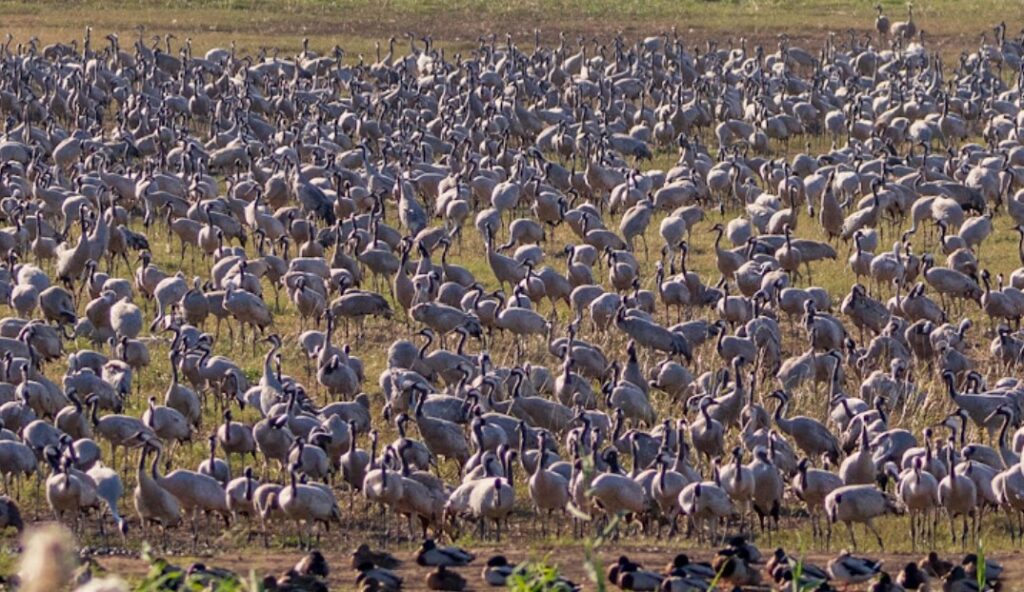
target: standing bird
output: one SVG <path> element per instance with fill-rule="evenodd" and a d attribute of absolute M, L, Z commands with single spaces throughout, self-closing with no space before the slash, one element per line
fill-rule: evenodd
<path fill-rule="evenodd" d="M 890 21 L 888 17 L 883 14 L 883 8 L 880 3 L 875 6 L 877 13 L 875 21 L 875 28 L 880 36 L 887 36 L 890 32 Z"/>
<path fill-rule="evenodd" d="M 835 489 L 825 497 L 825 509 L 830 525 L 827 541 L 831 540 L 831 526 L 837 522 L 843 522 L 846 526 L 853 546 L 856 551 L 856 541 L 852 526 L 855 522 L 864 524 L 866 529 L 870 530 L 875 536 L 880 548 L 884 550 L 884 543 L 873 522 L 875 518 L 890 513 L 897 513 L 899 509 L 898 505 L 890 496 L 873 485 L 849 485 Z"/>
<path fill-rule="evenodd" d="M 161 478 L 158 471 L 158 466 L 162 458 L 162 448 L 148 443 L 142 447 L 137 473 L 137 484 L 133 494 L 135 509 L 143 525 L 143 531 L 148 532 L 147 525 L 154 523 L 159 524 L 164 532 L 169 527 L 173 527 L 181 522 L 181 506 L 177 498 L 159 484 Z M 147 455 L 152 452 L 156 452 L 152 463 L 151 470 L 147 472 L 145 464 Z"/>
<path fill-rule="evenodd" d="M 973 537 L 977 538 L 977 517 L 976 510 L 978 494 L 976 485 L 969 475 L 972 469 L 971 465 L 967 464 L 963 474 L 958 474 L 959 467 L 954 463 L 953 448 L 955 444 L 951 437 L 950 445 L 947 449 L 947 466 L 951 468 L 949 474 L 938 483 L 938 503 L 944 508 L 949 520 L 951 541 L 955 544 L 957 538 L 955 526 L 955 520 L 958 516 L 963 518 L 963 526 L 960 539 L 961 547 L 965 547 L 968 534 L 968 518 L 970 517 L 973 523 L 971 533 Z"/>
<path fill-rule="evenodd" d="M 784 414 L 788 407 L 789 397 L 784 391 L 775 391 L 768 396 L 779 400 L 773 419 L 781 431 L 793 438 L 798 447 L 809 457 L 815 458 L 826 455 L 832 463 L 837 463 L 841 453 L 838 440 L 827 427 L 816 420 L 805 416 L 786 418 Z"/>
<path fill-rule="evenodd" d="M 117 472 L 101 463 L 97 463 L 86 472 L 96 485 L 96 493 L 99 498 L 106 506 L 123 540 L 128 534 L 128 521 L 120 515 L 118 508 L 119 501 L 124 493 L 124 486 L 120 476 Z"/>

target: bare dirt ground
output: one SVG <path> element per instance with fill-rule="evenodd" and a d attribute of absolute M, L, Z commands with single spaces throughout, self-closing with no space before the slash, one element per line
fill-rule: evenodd
<path fill-rule="evenodd" d="M 831 36 L 839 46 L 848 43 L 852 34 L 863 44 L 866 35 L 874 32 L 874 2 L 847 2 L 831 0 L 762 0 L 755 2 L 711 2 L 647 0 L 514 0 L 497 3 L 482 3 L 471 0 L 402 0 L 392 1 L 352 0 L 332 2 L 309 0 L 266 2 L 258 0 L 194 0 L 187 2 L 108 0 L 16 2 L 0 0 L 5 20 L 4 32 L 10 31 L 19 42 L 34 36 L 44 43 L 81 38 L 84 23 L 98 32 L 117 31 L 125 40 L 174 33 L 180 40 L 190 39 L 198 51 L 235 41 L 239 51 L 276 50 L 288 52 L 300 49 L 305 37 L 314 49 L 325 50 L 336 44 L 345 49 L 350 61 L 373 60 L 374 42 L 380 42 L 386 52 L 388 37 L 396 36 L 400 51 L 407 47 L 407 34 L 430 35 L 438 46 L 458 51 L 476 47 L 480 39 L 494 36 L 500 44 L 508 34 L 518 43 L 529 46 L 537 33 L 545 44 L 565 43 L 574 47 L 578 37 L 608 41 L 618 33 L 631 40 L 675 30 L 686 45 L 702 48 L 709 39 L 722 47 L 746 41 L 751 47 L 760 43 L 773 52 L 781 34 L 787 36 L 792 44 L 819 51 L 823 40 Z M 915 3 L 915 18 L 927 35 L 929 48 L 951 58 L 977 47 L 981 34 L 1004 19 L 1012 32 L 1024 16 L 1024 4 L 1018 0 L 922 0 Z M 902 1 L 883 1 L 890 18 L 901 18 L 906 8 Z M 888 46 L 876 37 L 871 42 L 877 47 Z"/>

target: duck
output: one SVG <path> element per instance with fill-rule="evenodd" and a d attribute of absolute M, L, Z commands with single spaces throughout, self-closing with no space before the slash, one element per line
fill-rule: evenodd
<path fill-rule="evenodd" d="M 701 578 L 710 580 L 714 578 L 716 574 L 710 563 L 704 562 L 691 562 L 687 554 L 683 553 L 679 553 L 674 558 L 666 567 L 665 572 L 665 576 L 675 576 L 687 578 Z"/>
<path fill-rule="evenodd" d="M 365 586 L 375 587 L 382 590 L 400 590 L 402 586 L 403 578 L 399 576 L 389 569 L 375 566 L 372 562 L 366 561 L 355 567 L 359 573 L 356 579 L 356 583 Z"/>
<path fill-rule="evenodd" d="M 758 564 L 762 563 L 762 555 L 759 549 L 754 545 L 747 541 L 746 537 L 742 535 L 736 535 L 725 538 L 726 548 L 735 550 L 744 549 L 747 561 L 754 564 Z"/>
<path fill-rule="evenodd" d="M 216 589 L 219 585 L 231 580 L 237 580 L 239 575 L 227 569 L 215 567 L 209 567 L 205 564 L 201 562 L 196 562 L 187 567 L 185 571 L 186 578 L 189 584 L 195 585 L 204 589 Z M 78 577 L 86 577 L 87 573 L 81 573 Z"/>
<path fill-rule="evenodd" d="M 620 589 L 636 592 L 653 592 L 659 590 L 664 577 L 656 572 L 640 569 L 633 570 L 619 571 L 617 580 L 615 582 Z"/>
<path fill-rule="evenodd" d="M 904 589 L 915 590 L 923 588 L 927 586 L 930 579 L 927 573 L 920 568 L 918 564 L 909 561 L 897 576 L 896 580 Z"/>
<path fill-rule="evenodd" d="M 797 560 L 787 554 L 784 549 L 780 547 L 775 550 L 766 565 L 767 571 L 776 582 L 780 583 L 783 574 L 787 571 L 792 571 L 797 564 Z M 832 579 L 829 573 L 825 569 L 804 560 L 800 562 L 801 568 L 801 572 L 808 580 L 824 582 L 829 581 Z"/>
<path fill-rule="evenodd" d="M 279 591 L 297 592 L 301 591 L 308 592 L 328 592 L 328 588 L 324 582 L 316 576 L 304 575 L 299 574 L 294 569 L 290 569 L 283 575 L 276 580 L 274 588 L 267 588 Z"/>
<path fill-rule="evenodd" d="M 785 567 L 789 565 L 789 556 L 782 547 L 776 548 L 771 557 L 766 564 L 766 568 L 769 574 L 774 574 L 779 567 Z"/>
<path fill-rule="evenodd" d="M 720 550 L 712 564 L 716 574 L 720 574 L 722 578 L 739 587 L 760 585 L 760 572 L 750 559 L 748 550 L 743 547 L 735 548 L 730 547 Z"/>
<path fill-rule="evenodd" d="M 878 581 L 871 585 L 868 589 L 869 592 L 904 592 L 905 588 L 900 584 L 892 581 L 891 577 L 888 573 L 883 571 L 879 575 Z"/>
<path fill-rule="evenodd" d="M 617 584 L 619 575 L 627 571 L 636 571 L 644 568 L 641 564 L 633 562 L 626 556 L 622 555 L 612 564 L 606 569 L 605 575 L 607 580 Z"/>
<path fill-rule="evenodd" d="M 935 551 L 932 551 L 923 559 L 918 562 L 918 566 L 929 578 L 942 578 L 948 574 L 954 566 L 951 562 L 940 559 Z"/>
<path fill-rule="evenodd" d="M 781 565 L 776 568 L 776 576 L 777 590 L 783 591 L 787 592 L 791 590 L 812 590 L 815 592 L 834 592 L 835 588 L 828 581 L 813 577 L 806 573 L 801 572 L 800 577 L 796 584 L 793 583 L 794 575 L 793 571 L 784 565 Z"/>
<path fill-rule="evenodd" d="M 847 584 L 854 584 L 866 582 L 876 576 L 881 570 L 881 562 L 855 556 L 844 550 L 839 556 L 828 562 L 828 572 L 837 580 Z"/>
<path fill-rule="evenodd" d="M 295 565 L 294 570 L 301 575 L 311 575 L 326 579 L 329 575 L 329 567 L 324 557 L 320 551 L 314 550 L 305 556 Z"/>
<path fill-rule="evenodd" d="M 710 589 L 710 584 L 708 580 L 701 578 L 697 578 L 681 576 L 676 575 L 668 577 L 663 580 L 660 588 L 660 592 L 704 592 Z"/>
<path fill-rule="evenodd" d="M 986 582 L 994 582 L 999 579 L 1003 571 L 1003 567 L 997 562 L 987 558 L 985 560 L 985 571 L 984 571 Z M 977 579 L 977 565 L 978 559 L 977 555 L 973 553 L 968 553 L 964 558 L 961 563 L 964 568 L 967 575 L 973 579 Z"/>
<path fill-rule="evenodd" d="M 943 592 L 979 592 L 979 586 L 976 579 L 969 578 L 963 566 L 954 566 L 946 575 L 943 579 L 942 588 Z"/>
<path fill-rule="evenodd" d="M 467 565 L 475 559 L 475 555 L 455 546 L 442 547 L 438 547 L 433 539 L 426 539 L 421 546 L 416 555 L 416 561 L 418 565 L 423 566 L 437 567 L 441 566 L 450 567 L 459 567 Z"/>
<path fill-rule="evenodd" d="M 794 572 L 798 561 L 784 552 L 783 548 L 777 548 L 767 566 L 768 572 L 776 583 L 781 583 L 784 581 L 791 581 Z M 801 580 L 805 580 L 809 582 L 827 582 L 832 579 L 831 575 L 824 569 L 805 560 L 799 562 L 801 571 Z M 788 579 L 784 577 L 787 572 L 791 575 Z"/>
<path fill-rule="evenodd" d="M 378 567 L 392 570 L 398 568 L 402 562 L 386 551 L 373 551 L 367 544 L 363 543 L 351 554 L 352 564 L 352 568 L 356 568 L 363 563 L 368 562 Z"/>
<path fill-rule="evenodd" d="M 455 592 L 460 592 L 466 588 L 466 579 L 457 572 L 449 571 L 444 564 L 438 566 L 435 570 L 430 572 L 425 578 L 426 587 L 431 590 L 437 590 Z"/>
<path fill-rule="evenodd" d="M 481 573 L 482 578 L 488 585 L 498 587 L 505 587 L 507 583 L 507 579 L 514 573 L 517 568 L 516 564 L 510 563 L 504 555 L 497 555 L 488 559 Z"/>

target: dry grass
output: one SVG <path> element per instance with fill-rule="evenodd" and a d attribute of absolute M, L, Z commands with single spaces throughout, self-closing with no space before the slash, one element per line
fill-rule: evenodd
<path fill-rule="evenodd" d="M 873 24 L 875 2 L 828 0 L 748 0 L 732 1 L 668 0 L 515 0 L 501 3 L 481 0 L 285 0 L 198 0 L 186 1 L 100 0 L 20 2 L 0 1 L 5 27 L 21 41 L 36 35 L 43 43 L 81 38 L 83 26 L 90 25 L 101 36 L 112 30 L 131 40 L 138 26 L 146 27 L 146 36 L 173 33 L 181 39 L 188 37 L 202 50 L 236 41 L 243 52 L 271 46 L 285 52 L 297 50 L 306 36 L 316 49 L 342 45 L 352 55 L 373 52 L 373 43 L 409 32 L 432 35 L 441 45 L 458 48 L 470 47 L 479 36 L 492 34 L 532 40 L 535 29 L 547 40 L 556 40 L 559 34 L 607 36 L 621 31 L 630 36 L 656 35 L 674 27 L 687 39 L 699 44 L 705 39 L 747 38 L 771 40 L 782 32 L 796 39 L 821 39 L 830 32 L 870 31 Z M 915 19 L 941 46 L 957 51 L 974 47 L 978 35 L 1002 19 L 1012 26 L 1024 16 L 1024 3 L 1020 0 L 927 0 L 915 2 Z M 893 20 L 905 18 L 904 1 L 887 0 L 882 3 Z"/>

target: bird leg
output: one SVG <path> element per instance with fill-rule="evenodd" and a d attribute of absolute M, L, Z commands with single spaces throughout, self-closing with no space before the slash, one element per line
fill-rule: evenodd
<path fill-rule="evenodd" d="M 198 523 L 197 512 L 194 508 L 191 512 L 192 532 L 192 547 L 194 553 L 198 550 Z"/>
<path fill-rule="evenodd" d="M 1018 544 L 1024 543 L 1024 511 L 1018 511 L 1016 512 L 1016 516 L 1018 524 Z"/>
<path fill-rule="evenodd" d="M 912 552 L 916 552 L 917 525 L 917 513 L 910 513 L 911 536 L 912 548 Z"/>
<path fill-rule="evenodd" d="M 41 487 L 42 477 L 41 472 L 37 470 L 35 473 L 35 499 L 40 499 L 41 491 Z M 38 505 L 35 510 L 35 517 L 38 521 L 39 514 L 38 513 Z"/>
<path fill-rule="evenodd" d="M 881 549 L 884 553 L 884 544 L 882 539 L 880 535 L 875 527 L 870 520 L 866 522 L 866 527 L 875 535 Z"/>
<path fill-rule="evenodd" d="M 381 524 L 383 528 L 383 545 L 386 549 L 389 539 L 389 531 L 387 519 L 387 507 L 385 503 L 381 503 Z"/>
<path fill-rule="evenodd" d="M 855 534 L 852 526 L 849 522 L 845 522 L 851 541 L 854 552 L 857 550 L 857 546 L 855 536 Z"/>

